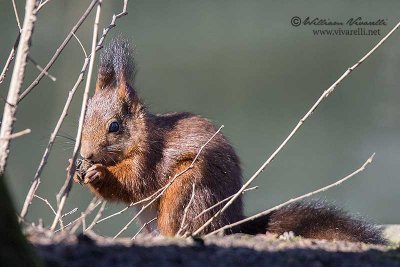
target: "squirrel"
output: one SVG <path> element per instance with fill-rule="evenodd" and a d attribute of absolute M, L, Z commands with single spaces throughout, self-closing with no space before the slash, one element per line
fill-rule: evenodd
<path fill-rule="evenodd" d="M 225 136 L 220 132 L 210 139 L 217 129 L 208 119 L 189 113 L 171 113 L 156 115 L 150 113 L 136 92 L 134 80 L 136 71 L 133 50 L 129 42 L 122 38 L 115 38 L 101 53 L 97 80 L 94 94 L 88 103 L 83 126 L 80 154 L 84 162 L 76 172 L 74 178 L 75 182 L 84 182 L 94 194 L 108 201 L 131 203 L 145 199 L 167 184 L 171 178 L 189 167 L 196 156 L 199 156 L 193 166 L 177 178 L 164 193 L 139 219 L 143 223 L 158 217 L 147 229 L 165 236 L 173 236 L 177 234 L 185 212 L 187 226 L 186 231 L 192 233 L 205 223 L 220 207 L 215 208 L 199 216 L 201 212 L 237 192 L 242 187 L 242 173 L 239 158 Z M 241 233 L 254 235 L 270 233 L 278 235 L 290 232 L 305 238 L 340 240 L 380 244 L 386 242 L 379 227 L 351 216 L 334 206 L 315 202 L 298 202 L 284 207 L 262 217 L 227 230 L 224 234 Z M 245 218 L 243 211 L 243 202 L 241 196 L 200 233 L 205 234 Z M 192 196 L 193 184 L 194 190 L 192 205 L 187 207 Z M 209 142 L 199 154 L 199 150 L 208 140 Z"/>

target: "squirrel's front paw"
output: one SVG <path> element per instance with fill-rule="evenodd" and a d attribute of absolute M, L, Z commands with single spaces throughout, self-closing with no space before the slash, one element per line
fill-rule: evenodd
<path fill-rule="evenodd" d="M 85 184 L 90 183 L 96 180 L 104 178 L 107 170 L 105 166 L 101 164 L 94 164 L 88 169 L 87 170 L 84 178 L 84 182 Z"/>

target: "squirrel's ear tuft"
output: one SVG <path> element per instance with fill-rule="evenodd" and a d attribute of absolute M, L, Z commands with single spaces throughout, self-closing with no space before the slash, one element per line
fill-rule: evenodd
<path fill-rule="evenodd" d="M 101 54 L 100 58 L 99 71 L 96 86 L 96 92 L 110 86 L 115 87 L 119 89 L 126 87 L 125 85 L 128 84 L 133 87 L 134 83 L 135 70 L 134 57 L 134 50 L 126 39 L 119 37 L 111 40 L 110 44 L 106 46 Z"/>

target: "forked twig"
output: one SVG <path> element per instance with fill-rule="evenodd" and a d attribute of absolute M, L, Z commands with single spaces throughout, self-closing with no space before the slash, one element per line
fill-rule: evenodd
<path fill-rule="evenodd" d="M 266 215 L 274 211 L 294 202 L 299 201 L 303 199 L 311 196 L 325 191 L 333 187 L 337 186 L 361 172 L 367 167 L 367 165 L 371 163 L 374 157 L 375 153 L 368 158 L 368 159 L 361 167 L 343 178 L 329 185 L 314 191 L 308 193 L 289 200 L 285 202 L 267 210 L 254 215 L 237 222 L 224 226 L 206 235 L 207 236 L 208 236 L 212 235 L 241 224 L 258 218 Z"/>
<path fill-rule="evenodd" d="M 136 214 L 114 237 L 114 239 L 121 235 L 138 217 L 143 211 L 153 204 L 156 200 L 160 198 L 164 193 L 178 177 L 189 171 L 189 170 L 193 168 L 196 161 L 203 150 L 208 144 L 221 130 L 224 126 L 223 124 L 207 141 L 204 145 L 201 146 L 198 152 L 193 160 L 189 166 L 185 169 L 175 175 L 162 189 L 158 194 L 149 201 L 146 205 L 142 206 L 141 210 L 138 212 Z"/>
<path fill-rule="evenodd" d="M 306 114 L 302 117 L 298 123 L 285 139 L 279 146 L 271 155 L 253 175 L 242 187 L 229 202 L 225 204 L 223 208 L 220 210 L 203 225 L 199 229 L 194 232 L 194 235 L 198 235 L 206 227 L 217 217 L 222 213 L 236 200 L 243 190 L 247 188 L 259 175 L 274 159 L 277 155 L 295 134 L 316 109 L 324 99 L 328 97 L 335 89 L 338 84 L 343 80 L 355 69 L 361 64 L 377 49 L 382 45 L 395 30 L 397 30 L 400 25 L 400 22 L 384 37 L 365 55 L 355 64 L 349 68 L 327 89 L 323 93 L 319 98 L 312 106 Z"/>

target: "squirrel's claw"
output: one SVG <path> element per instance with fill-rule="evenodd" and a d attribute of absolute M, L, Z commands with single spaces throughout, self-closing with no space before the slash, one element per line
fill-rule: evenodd
<path fill-rule="evenodd" d="M 105 173 L 106 169 L 104 165 L 100 164 L 95 164 L 89 168 L 86 172 L 84 179 L 84 182 L 85 184 L 90 183 L 96 180 L 97 179 L 101 179 L 105 177 Z"/>

